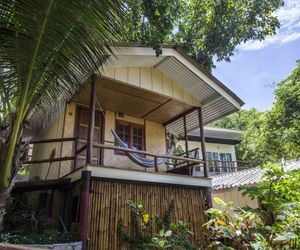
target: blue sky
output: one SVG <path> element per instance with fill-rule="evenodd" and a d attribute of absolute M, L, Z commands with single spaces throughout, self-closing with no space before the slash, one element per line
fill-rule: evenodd
<path fill-rule="evenodd" d="M 285 6 L 276 13 L 281 23 L 281 27 L 275 36 L 269 37 L 261 42 L 257 41 L 253 41 L 240 45 L 237 49 L 230 63 L 226 62 L 222 62 L 216 63 L 217 68 L 213 70 L 213 74 L 227 86 L 235 92 L 247 104 L 242 108 L 247 109 L 254 107 L 259 110 L 265 110 L 271 107 L 274 100 L 274 87 L 271 85 L 287 77 L 296 64 L 296 60 L 300 59 L 300 0 L 286 0 Z"/>

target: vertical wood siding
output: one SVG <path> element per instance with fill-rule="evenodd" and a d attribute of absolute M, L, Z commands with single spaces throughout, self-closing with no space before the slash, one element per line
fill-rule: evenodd
<path fill-rule="evenodd" d="M 181 87 L 179 83 L 171 79 L 158 70 L 150 67 L 127 67 L 117 68 L 112 67 L 110 68 L 105 68 L 102 72 L 103 75 L 112 79 L 127 83 L 132 85 L 164 95 L 191 105 L 199 106 L 200 102 L 187 90 Z"/>
<path fill-rule="evenodd" d="M 93 179 L 92 184 L 90 202 L 90 236 L 89 249 L 108 249 L 112 250 L 117 249 L 131 249 L 129 245 L 121 239 L 117 231 L 118 221 L 121 220 L 126 229 L 132 232 L 130 217 L 130 212 L 127 203 L 128 199 L 135 200 L 143 200 L 150 215 L 153 219 L 157 215 L 163 216 L 173 199 L 175 201 L 174 220 L 181 220 L 189 224 L 189 228 L 195 235 L 191 238 L 198 246 L 205 245 L 205 229 L 201 227 L 205 222 L 204 209 L 205 211 L 205 188 L 191 188 L 176 186 L 170 186 L 153 184 L 133 183 L 117 181 L 112 181 L 97 179 Z"/>

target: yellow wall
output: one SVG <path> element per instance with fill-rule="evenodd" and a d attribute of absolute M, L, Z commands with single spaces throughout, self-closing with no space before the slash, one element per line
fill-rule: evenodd
<path fill-rule="evenodd" d="M 34 144 L 32 154 L 32 160 L 48 159 L 53 149 L 55 149 L 55 158 L 60 157 L 61 155 L 61 142 L 56 143 L 38 144 Z M 64 112 L 62 112 L 52 124 L 51 126 L 44 131 L 38 136 L 33 139 L 43 139 L 60 138 L 62 137 L 63 129 Z M 45 163 L 41 164 L 35 164 L 30 167 L 30 178 L 35 178 L 37 177 L 44 180 L 48 172 L 49 167 L 49 163 Z M 60 163 L 55 161 L 51 166 L 47 179 L 51 179 L 58 178 L 59 173 L 59 169 Z"/>
<path fill-rule="evenodd" d="M 152 153 L 156 153 L 165 154 L 166 152 L 165 130 L 162 124 L 125 115 L 123 117 L 119 117 L 115 112 L 109 111 L 105 111 L 105 133 L 104 142 L 109 145 L 114 145 L 114 138 L 111 132 L 111 129 L 115 130 L 115 120 L 117 119 L 135 123 L 140 124 L 145 126 L 145 131 L 146 151 Z M 104 155 L 104 165 L 106 166 L 122 168 L 135 169 L 140 170 L 144 169 L 132 162 L 127 156 L 123 155 L 115 154 L 115 152 L 111 150 L 105 150 Z"/>
<path fill-rule="evenodd" d="M 214 202 L 214 197 L 216 197 L 220 198 L 226 202 L 226 203 L 232 201 L 234 206 L 239 207 L 243 207 L 248 206 L 253 208 L 257 208 L 258 207 L 258 203 L 257 200 L 252 200 L 247 196 L 243 196 L 241 192 L 237 190 L 239 189 L 236 187 L 237 188 L 232 188 L 217 190 L 213 190 L 212 193 L 213 203 L 213 207 L 217 208 L 221 208 Z"/>
<path fill-rule="evenodd" d="M 126 83 L 130 85 L 154 92 L 183 102 L 192 105 L 200 106 L 200 102 L 189 92 L 182 87 L 178 82 L 174 81 L 166 76 L 158 70 L 150 67 L 118 67 L 114 68 L 105 68 L 102 72 L 103 75 L 108 78 Z"/>

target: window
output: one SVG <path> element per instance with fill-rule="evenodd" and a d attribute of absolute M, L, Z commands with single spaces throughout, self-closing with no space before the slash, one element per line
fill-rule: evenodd
<path fill-rule="evenodd" d="M 145 139 L 144 126 L 123 121 L 117 120 L 116 127 L 116 132 L 122 141 L 130 148 L 137 150 L 145 150 Z M 116 152 L 120 153 L 122 152 L 118 151 Z"/>
<path fill-rule="evenodd" d="M 234 171 L 231 153 L 226 153 L 210 152 L 206 152 L 207 160 L 210 173 L 211 172 L 232 172 Z"/>

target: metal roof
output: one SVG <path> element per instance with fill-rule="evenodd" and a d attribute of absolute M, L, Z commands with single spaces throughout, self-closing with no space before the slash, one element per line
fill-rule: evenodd
<path fill-rule="evenodd" d="M 237 111 L 244 103 L 241 99 L 223 84 L 209 73 L 205 71 L 199 63 L 191 57 L 186 54 L 181 48 L 175 45 L 162 45 L 162 54 L 158 57 L 153 49 L 136 43 L 120 43 L 113 47 L 114 55 L 109 60 L 108 65 L 114 67 L 128 66 L 129 61 L 128 57 L 132 58 L 131 63 L 135 63 L 139 65 L 151 67 L 158 69 L 164 74 L 175 81 L 194 96 L 202 108 L 203 122 L 205 125 Z M 70 93 L 69 97 L 62 98 L 51 105 L 38 105 L 31 110 L 29 117 L 32 127 L 36 129 L 43 128 L 51 123 L 58 115 L 62 111 L 65 104 L 75 93 Z M 186 116 L 187 122 L 187 129 L 190 131 L 199 127 L 198 111 L 196 110 Z M 182 120 L 178 120 L 171 123 L 166 126 L 167 131 L 177 135 L 184 131 Z M 88 77 L 84 74 L 82 85 Z"/>
<path fill-rule="evenodd" d="M 211 138 L 222 139 L 236 140 L 240 140 L 244 132 L 239 130 L 227 129 L 223 128 L 211 127 L 206 127 L 208 126 L 204 127 L 204 131 L 205 137 Z M 200 137 L 200 133 L 199 129 L 196 129 L 188 133 L 189 137 L 190 136 Z"/>
<path fill-rule="evenodd" d="M 266 169 L 262 169 L 259 167 L 255 167 L 257 168 L 253 168 L 236 172 L 219 175 L 211 176 L 212 180 L 212 187 L 215 191 L 216 190 L 239 187 L 246 185 L 252 185 L 260 182 L 261 181 L 263 176 L 267 170 Z M 283 167 L 286 172 L 300 169 L 300 161 L 299 159 L 297 160 L 289 161 L 285 163 L 284 167 Z"/>

